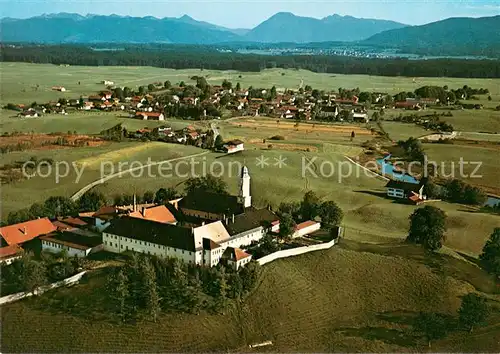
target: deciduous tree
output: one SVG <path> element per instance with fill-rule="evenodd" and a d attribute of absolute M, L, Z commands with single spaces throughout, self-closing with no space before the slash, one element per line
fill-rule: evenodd
<path fill-rule="evenodd" d="M 500 227 L 496 227 L 490 237 L 486 242 L 483 248 L 482 253 L 480 256 L 481 263 L 486 270 L 490 273 L 494 275 L 498 278 L 500 277 Z"/>
<path fill-rule="evenodd" d="M 414 328 L 419 332 L 423 333 L 427 340 L 429 348 L 431 347 L 431 341 L 443 338 L 447 332 L 447 328 L 445 319 L 440 315 L 432 313 L 421 313 L 415 320 L 414 324 Z"/>
<path fill-rule="evenodd" d="M 446 228 L 445 222 L 446 220 L 446 214 L 439 208 L 431 206 L 425 206 L 414 211 L 410 216 L 410 226 L 407 241 L 422 245 L 425 249 L 433 251 L 440 249 L 444 240 Z"/>
<path fill-rule="evenodd" d="M 489 313 L 489 310 L 485 299 L 480 297 L 476 294 L 470 293 L 463 297 L 460 309 L 458 310 L 459 314 L 459 321 L 462 326 L 471 332 L 472 332 L 474 327 L 483 323 L 486 319 Z"/>
<path fill-rule="evenodd" d="M 343 217 L 343 212 L 341 208 L 333 201 L 326 201 L 321 204 L 319 208 L 319 215 L 321 218 L 322 223 L 324 227 L 329 228 L 334 226 L 338 226 L 341 224 Z"/>

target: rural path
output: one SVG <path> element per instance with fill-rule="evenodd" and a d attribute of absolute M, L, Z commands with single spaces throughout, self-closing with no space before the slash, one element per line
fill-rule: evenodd
<path fill-rule="evenodd" d="M 154 162 L 122 171 L 103 177 L 85 186 L 71 196 L 71 200 L 74 201 L 78 200 L 82 195 L 97 185 L 101 184 L 109 180 L 114 178 L 119 177 L 128 173 L 136 171 L 141 170 L 148 167 L 163 164 L 161 163 L 173 162 L 196 157 L 204 155 L 209 153 L 209 150 L 204 152 L 190 155 L 171 159 L 160 161 Z"/>

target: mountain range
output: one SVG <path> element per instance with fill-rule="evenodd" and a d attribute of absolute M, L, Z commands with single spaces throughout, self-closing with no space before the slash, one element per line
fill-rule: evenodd
<path fill-rule="evenodd" d="M 349 16 L 332 15 L 319 19 L 298 16 L 287 12 L 280 12 L 251 29 L 232 29 L 193 19 L 187 15 L 177 18 L 136 17 L 112 15 L 83 15 L 68 13 L 47 14 L 27 19 L 4 18 L 0 20 L 1 42 L 61 43 L 155 43 L 188 44 L 253 43 L 265 43 L 269 45 L 280 43 L 356 42 L 356 44 L 404 50 L 410 53 L 460 55 L 491 55 L 497 57 L 500 50 L 500 16 L 476 18 L 452 18 L 419 26 L 410 26 L 392 21 L 356 18 Z"/>
<path fill-rule="evenodd" d="M 331 41 L 353 41 L 362 40 L 382 31 L 406 27 L 403 24 L 391 21 L 367 19 L 360 19 L 349 16 L 334 15 L 319 19 L 297 16 L 291 13 L 281 13 L 276 14 L 252 29 L 231 29 L 194 19 L 186 15 L 176 18 L 135 17 L 112 15 L 108 16 L 94 15 L 85 16 L 68 13 L 49 14 L 25 19 L 3 18 L 0 23 L 2 42 L 71 43 L 98 43 L 102 42 L 141 43 L 162 43 L 207 44 L 227 42 L 262 42 L 267 43 L 290 42 L 301 43 Z"/>

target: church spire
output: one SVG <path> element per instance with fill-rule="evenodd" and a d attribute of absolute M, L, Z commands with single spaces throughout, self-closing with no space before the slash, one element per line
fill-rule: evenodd
<path fill-rule="evenodd" d="M 250 183 L 250 177 L 248 169 L 246 166 L 243 166 L 241 171 L 240 180 L 240 194 L 239 192 L 240 203 L 246 208 L 250 207 L 251 205 Z"/>

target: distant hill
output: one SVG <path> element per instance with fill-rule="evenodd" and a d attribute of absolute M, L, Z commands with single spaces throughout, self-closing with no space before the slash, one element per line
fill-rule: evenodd
<path fill-rule="evenodd" d="M 337 41 L 356 41 L 365 39 L 383 31 L 402 28 L 407 25 L 396 22 L 383 20 L 365 19 L 356 18 L 349 16 L 344 16 L 334 15 L 319 19 L 297 16 L 291 13 L 284 12 L 280 12 L 260 24 L 245 35 L 245 39 L 249 41 L 262 42 L 290 42 L 301 43 L 314 42 Z"/>
<path fill-rule="evenodd" d="M 0 25 L 2 42 L 71 43 L 166 43 L 207 44 L 239 40 L 240 36 L 227 29 L 204 22 L 197 21 L 187 16 L 176 18 L 132 17 L 115 15 L 105 16 L 91 15 L 85 16 L 61 13 L 35 17 L 28 19 L 3 19 Z"/>
<path fill-rule="evenodd" d="M 435 54 L 435 55 L 444 54 L 452 52 L 456 55 L 478 54 L 489 55 L 500 52 L 500 16 L 492 16 L 494 17 L 471 18 L 452 18 L 424 25 L 407 27 L 390 30 L 375 35 L 362 42 L 366 44 L 384 47 L 397 47 L 407 52 Z"/>
<path fill-rule="evenodd" d="M 39 16 L 27 19 L 4 18 L 0 22 L 2 42 L 72 43 L 163 43 L 208 44 L 227 42 L 265 42 L 269 43 L 286 42 L 303 43 L 307 42 L 346 41 L 362 40 L 382 31 L 406 26 L 396 22 L 379 20 L 359 19 L 353 17 L 334 15 L 319 19 L 296 16 L 290 13 L 278 13 L 253 29 L 231 29 L 194 19 L 187 15 L 177 18 L 134 17 L 113 15 L 108 16 L 92 15 L 83 16 L 69 13 L 59 13 Z"/>

